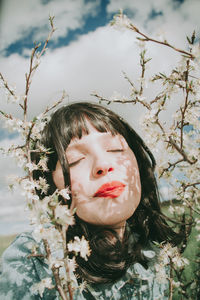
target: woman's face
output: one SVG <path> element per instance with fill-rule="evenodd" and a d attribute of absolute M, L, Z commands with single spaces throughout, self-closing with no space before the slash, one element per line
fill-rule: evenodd
<path fill-rule="evenodd" d="M 118 134 L 114 136 L 109 132 L 102 133 L 98 131 L 88 122 L 89 135 L 83 135 L 81 139 L 73 138 L 66 150 L 66 154 L 70 167 L 72 202 L 72 208 L 76 207 L 76 214 L 83 220 L 92 224 L 109 226 L 116 229 L 124 226 L 127 219 L 132 216 L 140 201 L 141 195 L 141 188 L 139 172 L 137 162 L 134 154 L 123 137 Z M 64 189 L 64 180 L 60 162 L 58 161 L 53 175 L 53 179 L 58 189 Z"/>

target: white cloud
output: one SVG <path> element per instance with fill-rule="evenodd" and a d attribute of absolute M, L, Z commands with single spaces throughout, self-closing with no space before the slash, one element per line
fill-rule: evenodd
<path fill-rule="evenodd" d="M 101 27 L 95 31 L 81 37 L 67 47 L 64 47 L 53 50 L 49 50 L 45 56 L 41 60 L 41 64 L 38 69 L 33 78 L 30 97 L 30 110 L 32 116 L 41 112 L 49 102 L 57 100 L 64 88 L 72 101 L 94 99 L 90 95 L 93 91 L 97 91 L 105 96 L 111 96 L 116 89 L 123 94 L 128 95 L 128 88 L 129 86 L 122 76 L 122 70 L 126 71 L 130 76 L 136 77 L 140 70 L 138 65 L 139 51 L 135 43 L 135 38 L 131 31 L 120 32 L 110 27 Z M 19 94 L 23 94 L 25 83 L 24 73 L 28 71 L 29 63 L 28 59 L 24 58 L 17 54 L 14 54 L 8 57 L 1 58 L 1 70 L 5 77 L 12 86 L 16 84 Z M 16 113 L 16 106 L 6 105 L 6 98 L 2 90 L 1 105 L 7 111 Z"/>
<path fill-rule="evenodd" d="M 163 34 L 166 39 L 172 44 L 176 43 L 177 46 L 182 47 L 186 45 L 186 35 L 192 35 L 193 30 L 199 31 L 199 14 L 200 4 L 199 0 L 186 0 L 181 4 L 175 1 L 171 0 L 159 0 L 161 1 L 153 0 L 134 1 L 124 0 L 110 0 L 107 10 L 108 13 L 115 13 L 121 8 L 129 12 L 132 17 L 132 22 L 142 30 L 154 37 L 158 34 Z M 154 18 L 150 18 L 153 10 L 156 13 L 162 13 Z"/>
<path fill-rule="evenodd" d="M 130 86 L 123 77 L 122 71 L 125 71 L 132 80 L 136 80 L 141 71 L 139 64 L 139 48 L 136 44 L 135 33 L 130 31 L 121 32 L 114 29 L 109 26 L 99 28 L 95 31 L 81 37 L 76 41 L 65 47 L 49 50 L 41 60 L 41 64 L 38 69 L 33 78 L 30 96 L 30 111 L 32 117 L 42 111 L 48 103 L 52 103 L 60 97 L 63 89 L 68 93 L 70 101 L 95 100 L 90 94 L 94 91 L 96 91 L 104 96 L 109 97 L 116 91 L 128 97 L 130 93 Z M 23 90 L 25 85 L 25 79 L 24 75 L 27 71 L 29 66 L 29 60 L 16 54 L 1 59 L 1 71 L 12 85 L 16 85 L 20 94 L 23 94 Z M 155 59 L 150 63 L 155 72 L 158 70 L 167 71 L 172 66 L 177 59 L 177 55 L 172 50 L 157 46 L 149 45 L 149 55 Z M 124 116 L 133 123 L 133 118 L 138 117 L 138 108 L 134 108 L 130 110 L 130 106 L 124 105 Z M 7 111 L 16 113 L 16 106 L 11 105 L 7 106 L 5 96 L 1 96 L 2 107 Z M 148 87 L 147 92 L 148 97 L 151 97 L 153 91 Z M 120 112 L 119 104 L 113 107 Z M 162 49 L 163 55 L 159 55 Z M 137 118 L 135 123 L 137 124 Z"/>
<path fill-rule="evenodd" d="M 16 187 L 13 191 L 8 190 L 8 185 L 14 181 L 10 179 L 12 178 L 22 176 L 22 170 L 16 166 L 16 163 L 14 159 L 8 156 L 1 156 L 1 161 L 0 184 L 0 208 L 1 206 L 0 213 L 0 235 L 17 233 L 22 231 L 26 229 L 28 225 L 28 216 L 25 210 L 26 205 L 24 197 L 20 188 Z M 11 140 L 9 139 L 5 139 L 0 142 L 0 147 L 4 147 L 6 150 L 12 144 L 16 145 L 20 143 L 19 137 Z"/>
<path fill-rule="evenodd" d="M 3 234 L 10 234 L 17 233 L 25 229 L 28 225 L 29 224 L 28 215 L 27 211 L 25 211 L 26 207 L 24 196 L 21 195 L 21 191 L 18 189 L 13 192 L 9 192 L 6 188 L 1 188 L 0 195 L 0 208 L 1 206 L 0 215 L 0 235 Z"/>
<path fill-rule="evenodd" d="M 11 183 L 9 177 L 14 176 L 22 176 L 22 172 L 19 167 L 18 169 L 16 166 L 16 162 L 15 159 L 9 156 L 1 154 L 1 169 L 2 171 L 0 173 L 0 188 L 6 189 L 8 192 L 7 186 Z M 21 143 L 19 137 L 11 139 L 4 139 L 1 141 L 0 142 L 0 148 L 7 149 L 13 145 L 20 145 Z"/>
<path fill-rule="evenodd" d="M 7 47 L 11 44 L 21 39 L 22 39 L 34 30 L 33 41 L 36 40 L 45 38 L 49 30 L 47 22 L 49 15 L 56 16 L 55 25 L 57 28 L 57 34 L 53 37 L 57 38 L 66 36 L 69 30 L 73 30 L 81 28 L 84 24 L 85 17 L 89 15 L 94 16 L 98 13 L 98 8 L 101 0 L 96 0 L 88 2 L 81 0 L 58 0 L 49 2 L 44 5 L 41 0 L 4 0 L 2 3 L 2 8 L 0 24 L 2 29 L 0 33 L 1 39 L 1 48 L 3 49 Z"/>

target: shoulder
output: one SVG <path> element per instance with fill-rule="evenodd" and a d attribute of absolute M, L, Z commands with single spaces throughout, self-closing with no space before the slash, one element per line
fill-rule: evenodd
<path fill-rule="evenodd" d="M 156 268 L 157 262 L 157 256 L 156 252 L 151 249 L 149 250 L 145 250 L 144 253 L 149 259 L 149 264 L 148 268 L 144 268 L 140 263 L 135 263 L 130 266 L 123 277 L 114 283 L 100 284 L 94 285 L 96 284 L 88 285 L 86 295 L 88 294 L 88 300 L 90 293 L 94 299 L 103 299 L 107 300 L 111 299 L 115 300 L 119 299 L 134 300 L 138 299 L 149 300 L 167 300 L 168 296 L 169 284 L 167 280 L 161 281 L 157 276 Z"/>
<path fill-rule="evenodd" d="M 143 250 L 143 254 L 148 260 L 148 268 L 146 268 L 142 265 L 140 263 L 136 263 L 131 266 L 128 271 L 131 274 L 135 274 L 135 283 L 138 288 L 138 293 L 144 297 L 144 299 L 154 299 L 161 300 L 168 299 L 169 285 L 168 276 L 169 271 L 167 267 L 163 266 L 162 269 L 162 278 L 158 272 L 158 268 L 159 264 L 158 259 L 160 251 L 154 244 L 150 244 L 148 249 Z"/>
<path fill-rule="evenodd" d="M 38 257 L 33 257 L 32 254 L 36 249 L 40 257 L 45 256 L 45 252 L 44 248 L 42 244 L 38 244 L 34 239 L 31 232 L 26 232 L 19 235 L 18 235 L 10 245 L 4 252 L 2 256 L 2 271 L 5 272 L 6 270 L 13 269 L 18 270 L 19 268 L 18 266 L 23 269 L 28 269 L 34 266 L 35 266 L 36 261 L 37 262 L 43 263 L 44 260 L 42 260 Z"/>
<path fill-rule="evenodd" d="M 32 250 L 38 248 L 38 253 L 42 255 L 45 254 L 44 249 L 41 245 L 37 244 L 33 238 L 31 232 L 27 232 L 19 235 L 5 251 L 2 256 L 2 273 L 0 277 L 0 299 L 5 300 L 40 299 L 39 295 L 36 295 L 33 287 L 43 279 L 52 277 L 51 273 L 43 258 L 39 257 L 35 257 L 31 256 Z M 48 299 L 56 299 L 56 297 Z"/>
<path fill-rule="evenodd" d="M 35 240 L 33 238 L 31 232 L 24 232 L 26 233 L 22 233 L 16 237 L 12 243 L 10 245 L 4 252 L 2 256 L 2 259 L 5 260 L 9 260 L 10 258 L 14 259 L 15 258 L 25 257 L 32 252 L 32 248 L 37 245 Z"/>

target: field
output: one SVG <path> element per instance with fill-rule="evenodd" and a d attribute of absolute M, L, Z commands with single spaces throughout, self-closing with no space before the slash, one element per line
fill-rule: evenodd
<path fill-rule="evenodd" d="M 16 235 L 10 235 L 8 236 L 0 236 L 0 256 L 1 256 L 3 252 L 14 239 Z"/>

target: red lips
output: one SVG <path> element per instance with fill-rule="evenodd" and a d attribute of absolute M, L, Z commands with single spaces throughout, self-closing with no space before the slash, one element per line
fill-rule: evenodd
<path fill-rule="evenodd" d="M 125 186 L 126 185 L 121 182 L 117 181 L 113 181 L 102 185 L 96 192 L 94 195 L 94 197 L 114 198 L 119 197 L 124 190 Z"/>

